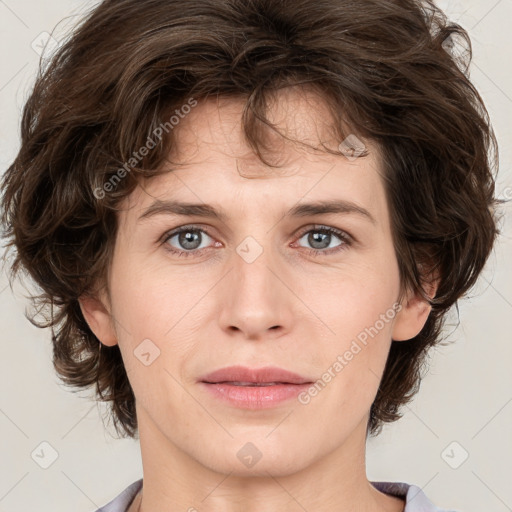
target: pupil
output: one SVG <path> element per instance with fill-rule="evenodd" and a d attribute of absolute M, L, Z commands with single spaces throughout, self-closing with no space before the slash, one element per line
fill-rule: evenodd
<path fill-rule="evenodd" d="M 309 239 L 308 241 L 314 248 L 319 249 L 325 248 L 329 246 L 329 242 L 330 234 L 317 232 L 309 235 Z M 325 243 L 326 239 L 328 243 L 326 245 Z M 320 244 L 319 246 L 316 244 Z"/>
<path fill-rule="evenodd" d="M 197 232 L 188 231 L 180 233 L 179 238 L 179 242 L 181 246 L 187 249 L 196 249 L 201 243 L 197 243 L 200 237 Z"/>

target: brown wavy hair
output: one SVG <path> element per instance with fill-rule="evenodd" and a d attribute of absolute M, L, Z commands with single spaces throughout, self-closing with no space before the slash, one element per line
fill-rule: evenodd
<path fill-rule="evenodd" d="M 43 293 L 30 296 L 38 313 L 28 319 L 39 327 L 52 327 L 53 365 L 63 383 L 78 389 L 95 385 L 97 400 L 108 402 L 117 433 L 123 437 L 137 437 L 135 399 L 118 347 L 101 346 L 82 315 L 78 299 L 105 285 L 117 229 L 116 207 L 142 180 L 162 173 L 158 169 L 173 147 L 174 133 L 169 127 L 149 152 L 134 161 L 134 151 L 148 144 L 148 138 L 174 113 L 190 101 L 222 96 L 242 97 L 245 101 L 242 121 L 246 140 L 264 163 L 271 165 L 264 153 L 271 148 L 264 136 L 272 126 L 265 116 L 269 97 L 284 86 L 313 87 L 324 99 L 335 120 L 333 127 L 341 142 L 349 134 L 376 143 L 380 150 L 403 296 L 404 290 L 414 290 L 433 306 L 421 333 L 406 342 L 392 342 L 382 381 L 370 411 L 368 430 L 373 436 L 401 416 L 400 409 L 418 391 L 430 348 L 444 341 L 443 322 L 447 312 L 474 285 L 498 236 L 494 173 L 498 166 L 497 142 L 484 103 L 468 76 L 472 57 L 470 37 L 462 27 L 449 21 L 432 1 L 398 0 L 106 0 L 93 9 L 41 69 L 22 113 L 21 150 L 2 178 L 2 218 L 5 228 L 6 247 L 14 251 L 9 274 L 12 279 L 22 271 L 37 283 Z M 439 280 L 436 296 L 430 299 L 421 287 L 435 275 Z M 129 170 L 112 186 L 112 180 L 123 167 Z"/>

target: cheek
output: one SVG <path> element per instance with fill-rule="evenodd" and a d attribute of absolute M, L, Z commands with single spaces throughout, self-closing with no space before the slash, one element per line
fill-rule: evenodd
<path fill-rule="evenodd" d="M 193 284 L 184 267 L 173 273 L 163 271 L 162 267 L 156 268 L 119 258 L 111 279 L 111 289 L 112 301 L 114 305 L 115 326 L 123 359 L 130 381 L 139 400 L 148 404 L 157 404 L 171 393 L 179 403 L 182 391 L 175 381 L 185 381 L 187 376 L 182 373 L 187 367 L 189 360 L 197 357 L 201 339 L 205 337 L 201 330 L 210 312 L 206 310 L 208 302 L 204 298 L 212 286 L 204 277 L 194 277 Z"/>
<path fill-rule="evenodd" d="M 345 343 L 359 336 L 364 340 L 365 336 L 369 329 L 375 336 L 381 338 L 390 335 L 392 322 L 395 316 L 396 301 L 399 293 L 399 276 L 397 263 L 391 260 L 389 265 L 369 264 L 360 263 L 328 274 L 315 273 L 302 280 L 303 286 L 298 295 L 303 297 L 304 301 L 322 322 L 327 339 L 331 339 L 338 348 L 342 348 Z M 376 330 L 381 334 L 383 336 L 377 336 Z"/>
<path fill-rule="evenodd" d="M 391 339 L 392 318 L 388 323 L 379 320 L 375 321 L 376 309 L 368 313 L 351 318 L 343 325 L 339 324 L 337 335 L 332 343 L 325 343 L 320 345 L 322 364 L 319 377 L 314 385 L 302 399 L 301 403 L 309 404 L 309 415 L 323 421 L 328 422 L 337 427 L 331 427 L 333 439 L 340 433 L 336 430 L 341 426 L 348 431 L 355 428 L 367 413 L 376 396 L 389 351 Z"/>
<path fill-rule="evenodd" d="M 337 403 L 341 400 L 348 408 L 368 407 L 375 395 L 384 368 L 391 343 L 392 329 L 399 306 L 396 302 L 399 290 L 399 279 L 398 266 L 393 258 L 389 257 L 387 265 L 376 261 L 373 265 L 361 264 L 328 280 L 316 281 L 315 292 L 311 298 L 311 309 L 318 311 L 323 325 L 318 347 L 318 355 L 314 356 L 315 362 L 321 362 L 319 369 L 322 374 L 321 385 L 326 384 L 330 389 L 331 396 Z"/>
<path fill-rule="evenodd" d="M 115 305 L 114 314 L 133 337 L 147 337 L 152 336 L 156 339 L 164 339 L 182 317 L 187 322 L 188 315 L 200 301 L 202 296 L 208 291 L 208 283 L 205 276 L 200 276 L 195 273 L 192 280 L 190 276 L 190 269 L 184 266 L 175 268 L 172 272 L 162 264 L 156 265 L 134 258 L 119 258 L 111 277 L 111 288 L 112 300 Z"/>

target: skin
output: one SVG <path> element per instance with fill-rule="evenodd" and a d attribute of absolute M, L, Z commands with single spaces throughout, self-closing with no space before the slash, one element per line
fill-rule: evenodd
<path fill-rule="evenodd" d="M 100 341 L 109 347 L 118 343 L 135 396 L 144 475 L 141 509 L 145 512 L 164 511 L 283 512 L 323 511 L 398 512 L 404 510 L 404 501 L 377 491 L 367 480 L 365 464 L 366 429 L 370 407 L 375 398 L 392 339 L 405 342 L 420 332 L 430 312 L 429 305 L 410 293 L 401 301 L 401 309 L 306 406 L 293 399 L 271 409 L 248 411 L 214 400 L 197 381 L 210 371 L 236 364 L 252 367 L 275 365 L 317 381 L 350 346 L 353 340 L 398 301 L 400 282 L 377 148 L 365 142 L 370 155 L 353 160 L 304 148 L 276 136 L 270 139 L 285 166 L 273 171 L 263 165 L 246 145 L 241 130 L 242 100 L 236 98 L 202 101 L 181 121 L 176 133 L 179 151 L 171 156 L 184 165 L 139 186 L 123 204 L 108 282 L 110 300 L 104 292 L 80 300 L 83 315 Z M 318 145 L 320 140 L 336 149 L 339 144 L 328 131 L 329 114 L 321 99 L 310 90 L 281 89 L 267 116 L 286 136 Z M 209 218 L 160 214 L 138 222 L 138 218 L 156 198 L 209 204 L 226 213 L 225 222 Z M 283 215 L 297 203 L 343 198 L 369 210 L 376 223 L 357 213 L 334 213 L 292 218 Z M 185 258 L 172 254 L 168 249 L 187 251 L 177 236 L 164 241 L 165 232 L 190 224 L 200 230 L 201 245 Z M 318 225 L 336 228 L 354 237 L 350 245 L 333 234 L 320 249 L 310 241 Z M 147 367 L 133 353 L 145 338 L 160 350 L 159 356 Z M 264 251 L 250 264 L 235 249 L 250 235 Z M 236 455 L 250 441 L 261 451 L 262 458 L 249 469 Z M 130 510 L 138 510 L 140 496 L 136 497 Z M 324 253 L 310 254 L 315 247 Z"/>

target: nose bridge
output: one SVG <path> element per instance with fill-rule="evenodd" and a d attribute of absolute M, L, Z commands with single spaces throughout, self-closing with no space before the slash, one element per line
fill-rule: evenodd
<path fill-rule="evenodd" d="M 227 277 L 226 300 L 222 301 L 220 319 L 223 328 L 243 330 L 247 337 L 257 337 L 264 334 L 268 329 L 283 327 L 287 320 L 289 307 L 286 296 L 286 288 L 276 276 L 279 266 L 279 262 L 268 243 L 264 246 L 253 237 L 248 235 L 236 248 L 232 258 L 232 270 Z"/>
<path fill-rule="evenodd" d="M 273 276 L 269 269 L 269 267 L 278 265 L 274 253 L 267 238 L 264 245 L 251 236 L 247 236 L 236 248 L 236 256 L 233 257 L 235 280 L 243 285 L 244 292 L 259 294 L 263 291 L 269 291 L 273 289 L 271 276 Z"/>

